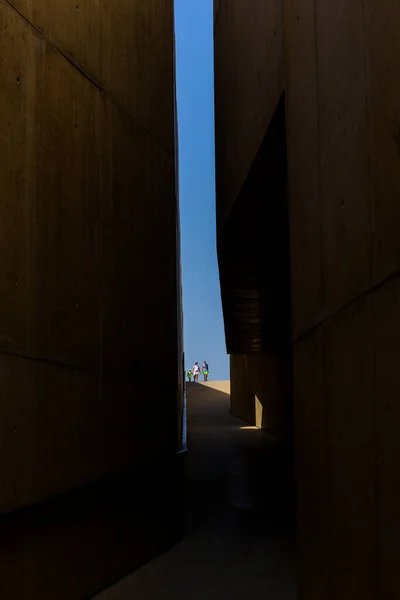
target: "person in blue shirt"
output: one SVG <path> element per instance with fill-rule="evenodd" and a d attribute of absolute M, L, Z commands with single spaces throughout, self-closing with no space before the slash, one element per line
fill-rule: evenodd
<path fill-rule="evenodd" d="M 204 382 L 208 381 L 209 369 L 207 362 L 208 361 L 204 361 L 203 365 L 202 366 L 202 373 L 204 378 Z"/>

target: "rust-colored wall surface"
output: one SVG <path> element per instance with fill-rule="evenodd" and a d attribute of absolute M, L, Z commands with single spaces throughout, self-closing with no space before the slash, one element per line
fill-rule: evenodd
<path fill-rule="evenodd" d="M 290 212 L 291 294 L 294 360 L 294 393 L 298 507 L 299 597 L 310 600 L 365 598 L 371 600 L 395 598 L 398 594 L 396 568 L 400 535 L 399 527 L 400 485 L 397 464 L 400 457 L 396 376 L 400 353 L 400 333 L 397 325 L 400 306 L 400 239 L 398 232 L 400 214 L 399 123 L 400 88 L 396 83 L 400 69 L 400 10 L 394 3 L 383 7 L 373 0 L 360 3 L 283 0 L 284 69 L 280 78 L 285 90 L 288 157 L 288 188 Z M 235 49 L 241 49 L 241 64 L 258 64 L 251 52 L 272 42 L 260 37 L 260 14 L 249 6 L 248 17 L 233 27 L 236 2 L 220 0 L 217 15 L 221 15 L 223 5 L 230 24 L 221 35 L 224 22 L 217 16 L 216 37 L 216 136 L 230 136 L 230 148 L 247 148 L 247 130 L 226 129 L 225 109 L 241 122 L 244 110 L 257 111 L 256 87 L 250 91 L 237 72 Z M 233 197 L 231 174 L 217 138 L 218 203 L 222 212 Z M 263 70 L 265 79 L 276 56 L 271 52 Z M 238 101 L 248 91 L 247 107 L 238 109 Z M 261 16 L 265 29 L 275 12 Z M 244 40 L 254 40 L 246 53 Z"/>
<path fill-rule="evenodd" d="M 141 466 L 156 464 L 161 455 L 173 457 L 179 446 L 177 437 L 179 380 L 176 366 L 182 362 L 177 207 L 175 180 L 174 32 L 172 0 L 143 0 L 107 2 L 0 0 L 0 249 L 2 257 L 0 268 L 0 511 L 7 520 L 7 514 Z M 154 366 L 162 360 L 165 370 L 162 382 L 153 382 Z M 31 580 L 33 595 L 43 598 L 45 588 L 34 588 L 41 576 Z M 120 575 L 115 564 L 103 579 Z"/>

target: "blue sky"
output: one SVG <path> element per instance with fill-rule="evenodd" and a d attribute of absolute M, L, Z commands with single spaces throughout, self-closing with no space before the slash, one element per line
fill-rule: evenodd
<path fill-rule="evenodd" d="M 210 379 L 229 379 L 229 361 L 226 355 L 216 253 L 215 224 L 214 115 L 213 68 L 213 0 L 175 0 L 178 123 L 179 141 L 179 174 L 181 221 L 181 238 L 186 369 L 195 361 L 202 362 L 207 359 L 210 369 Z"/>

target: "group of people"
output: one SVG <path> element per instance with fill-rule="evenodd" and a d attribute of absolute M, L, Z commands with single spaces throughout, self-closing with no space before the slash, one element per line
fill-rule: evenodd
<path fill-rule="evenodd" d="M 189 382 L 191 382 L 193 376 L 194 382 L 198 382 L 199 375 L 202 374 L 204 378 L 204 382 L 208 381 L 209 369 L 207 362 L 205 360 L 201 368 L 197 362 L 196 361 L 191 370 L 190 368 L 187 373 L 188 381 Z"/>

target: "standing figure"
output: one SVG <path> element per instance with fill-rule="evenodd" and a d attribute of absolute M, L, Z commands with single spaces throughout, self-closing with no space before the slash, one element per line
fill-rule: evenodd
<path fill-rule="evenodd" d="M 195 383 L 198 382 L 198 378 L 200 373 L 200 368 L 198 364 L 198 362 L 196 362 L 193 367 L 192 370 L 194 377 L 194 381 Z"/>
<path fill-rule="evenodd" d="M 188 383 L 189 382 L 193 381 L 192 380 L 192 376 L 193 374 L 191 369 L 190 368 L 187 372 Z"/>
<path fill-rule="evenodd" d="M 207 362 L 208 361 L 204 361 L 203 365 L 202 366 L 202 373 L 204 377 L 204 382 L 208 381 L 209 368 Z"/>

